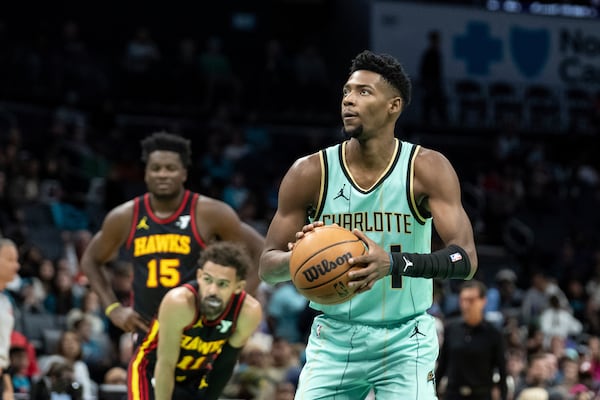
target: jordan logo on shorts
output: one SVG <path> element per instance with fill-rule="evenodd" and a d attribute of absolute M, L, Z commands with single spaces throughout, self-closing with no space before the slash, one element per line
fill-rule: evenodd
<path fill-rule="evenodd" d="M 410 339 L 411 338 L 418 335 L 425 336 L 426 336 L 426 335 L 420 332 L 418 328 L 418 324 L 414 329 L 412 334 L 410 335 Z"/>

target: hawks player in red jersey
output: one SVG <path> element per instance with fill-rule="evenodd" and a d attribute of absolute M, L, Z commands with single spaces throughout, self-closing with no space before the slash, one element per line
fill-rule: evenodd
<path fill-rule="evenodd" d="M 239 246 L 225 242 L 212 244 L 204 250 L 198 263 L 197 279 L 170 290 L 164 297 L 160 305 L 157 319 L 153 320 L 148 333 L 134 354 L 129 369 L 129 400 L 180 400 L 195 399 L 206 400 L 217 399 L 231 375 L 241 349 L 260 324 L 262 317 L 261 304 L 244 290 L 246 272 L 250 264 L 249 258 Z"/>
<path fill-rule="evenodd" d="M 148 193 L 124 203 L 109 211 L 103 222 L 101 229 L 96 233 L 82 256 L 81 265 L 90 282 L 92 288 L 99 296 L 108 317 L 117 326 L 125 331 L 142 333 L 147 331 L 149 321 L 156 315 L 160 301 L 168 290 L 195 277 L 196 261 L 205 245 L 217 240 L 237 242 L 244 245 L 257 266 L 265 239 L 250 226 L 242 222 L 232 208 L 222 201 L 188 191 L 184 187 L 187 177 L 187 168 L 191 160 L 190 141 L 182 137 L 164 132 L 157 132 L 142 140 L 142 159 L 145 163 L 145 181 Z M 117 257 L 122 245 L 131 258 L 134 268 L 133 289 L 133 307 L 126 307 L 119 303 L 107 277 L 102 270 L 105 263 Z M 249 293 L 253 293 L 260 282 L 254 267 L 248 274 L 246 287 Z"/>

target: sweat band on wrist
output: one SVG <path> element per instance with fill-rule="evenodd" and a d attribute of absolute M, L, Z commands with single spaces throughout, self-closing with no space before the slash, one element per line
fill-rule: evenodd
<path fill-rule="evenodd" d="M 115 302 L 106 307 L 105 312 L 105 314 L 108 318 L 112 312 L 113 311 L 120 306 L 121 306 L 121 303 L 119 302 Z"/>
<path fill-rule="evenodd" d="M 465 251 L 459 246 L 453 244 L 448 247 L 429 254 L 407 253 L 394 252 L 390 253 L 393 260 L 392 265 L 392 276 L 398 276 L 402 275 L 414 277 L 450 279 L 465 279 L 471 274 L 471 266 L 469 258 Z"/>

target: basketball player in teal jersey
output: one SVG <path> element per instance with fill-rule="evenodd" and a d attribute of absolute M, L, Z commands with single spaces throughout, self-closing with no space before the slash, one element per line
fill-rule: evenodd
<path fill-rule="evenodd" d="M 289 261 L 294 242 L 318 225 L 336 224 L 352 230 L 368 245 L 368 253 L 349 261 L 364 268 L 351 273 L 350 288 L 360 291 L 351 301 L 336 305 L 310 304 L 314 308 L 323 312 L 314 319 L 306 351 L 307 360 L 301 374 L 296 399 L 313 400 L 322 399 L 351 400 L 364 399 L 371 389 L 378 400 L 427 400 L 436 398 L 434 369 L 439 350 L 433 318 L 425 312 L 432 304 L 432 278 L 471 279 L 477 270 L 477 260 L 471 224 L 462 206 L 459 182 L 453 166 L 441 153 L 394 138 L 395 122 L 410 100 L 411 83 L 397 60 L 390 56 L 364 51 L 353 60 L 349 77 L 343 88 L 341 110 L 344 128 L 350 139 L 342 143 L 296 160 L 281 182 L 278 207 L 269 229 L 260 265 L 261 278 L 270 283 L 289 280 Z M 432 223 L 446 247 L 431 253 Z"/>

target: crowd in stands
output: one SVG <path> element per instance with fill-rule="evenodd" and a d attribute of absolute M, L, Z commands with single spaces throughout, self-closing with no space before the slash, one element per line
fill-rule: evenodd
<path fill-rule="evenodd" d="M 280 40 L 269 40 L 251 63 L 254 80 L 238 74 L 219 35 L 201 41 L 182 37 L 176 54 L 170 54 L 153 40 L 153 32 L 141 27 L 123 47 L 122 57 L 111 63 L 81 38 L 77 23 L 66 22 L 59 38 L 41 34 L 29 42 L 0 45 L 0 87 L 6 102 L 0 102 L 0 234 L 18 242 L 22 266 L 18 279 L 8 288 L 18 312 L 11 355 L 15 391 L 35 399 L 49 398 L 46 388 L 69 384 L 72 392 L 86 400 L 97 398 L 101 385 L 124 385 L 133 340 L 109 323 L 79 266 L 80 255 L 108 209 L 144 191 L 138 140 L 153 131 L 163 129 L 192 138 L 193 162 L 188 188 L 225 200 L 247 222 L 263 234 L 276 207 L 279 180 L 290 161 L 340 138 L 337 125 L 336 86 L 317 45 L 310 43 L 291 55 Z M 589 399 L 600 396 L 600 190 L 596 137 L 529 135 L 508 125 L 480 133 L 486 137 L 461 136 L 460 131 L 431 133 L 419 126 L 400 126 L 402 136 L 446 152 L 461 175 L 466 208 L 472 220 L 481 254 L 479 278 L 489 286 L 486 316 L 504 331 L 512 392 L 528 387 L 542 387 L 556 399 Z M 244 350 L 224 398 L 292 400 L 303 358 L 303 349 L 313 312 L 289 282 L 273 286 L 261 284 L 259 296 L 267 315 L 259 331 Z M 456 281 L 436 282 L 435 299 L 431 312 L 441 322 L 458 314 Z M 122 303 L 128 304 L 133 276 L 129 263 L 118 259 L 111 267 L 111 279 Z M 8 35 L 4 24 L 0 24 L 0 42 L 6 43 Z"/>

